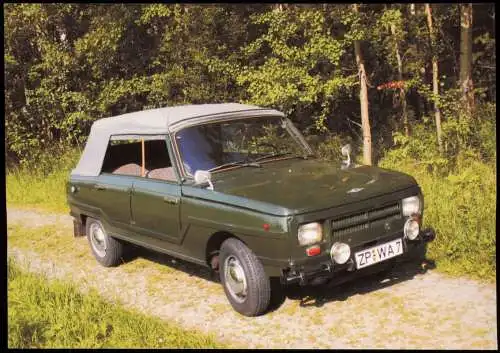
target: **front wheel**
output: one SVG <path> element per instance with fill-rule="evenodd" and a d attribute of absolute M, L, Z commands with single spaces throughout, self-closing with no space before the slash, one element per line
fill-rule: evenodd
<path fill-rule="evenodd" d="M 229 238 L 223 242 L 220 251 L 220 279 L 227 297 L 233 308 L 242 315 L 249 316 L 257 316 L 263 314 L 269 306 L 271 295 L 271 291 L 270 280 L 265 273 L 263 266 L 260 261 L 250 249 L 242 242 L 234 238 Z"/>
<path fill-rule="evenodd" d="M 118 266 L 121 263 L 125 248 L 123 243 L 118 240 L 113 238 L 108 235 L 100 221 L 89 217 L 86 223 L 86 233 L 93 255 L 100 264 L 106 267 Z"/>

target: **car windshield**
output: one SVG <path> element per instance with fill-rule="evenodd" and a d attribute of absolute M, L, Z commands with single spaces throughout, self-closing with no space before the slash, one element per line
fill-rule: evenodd
<path fill-rule="evenodd" d="M 312 154 L 310 148 L 296 129 L 285 119 L 278 117 L 259 117 L 212 123 L 187 127 L 176 133 L 175 137 L 183 163 L 185 171 L 192 175 L 198 170 L 222 170 L 226 166 L 240 165 L 251 166 L 260 166 L 259 162 L 283 156 L 303 156 Z"/>

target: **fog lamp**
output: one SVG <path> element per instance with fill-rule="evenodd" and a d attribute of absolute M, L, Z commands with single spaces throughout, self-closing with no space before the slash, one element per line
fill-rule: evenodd
<path fill-rule="evenodd" d="M 351 254 L 350 248 L 348 244 L 338 242 L 334 244 L 333 245 L 330 252 L 331 257 L 334 262 L 338 264 L 342 264 L 346 263 L 349 259 Z"/>
<path fill-rule="evenodd" d="M 408 219 L 405 224 L 404 227 L 404 234 L 407 239 L 411 240 L 415 240 L 419 234 L 420 232 L 420 228 L 419 224 L 416 220 L 412 219 Z"/>

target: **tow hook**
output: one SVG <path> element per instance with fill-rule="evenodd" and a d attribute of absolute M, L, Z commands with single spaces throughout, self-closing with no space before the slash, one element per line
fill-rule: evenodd
<path fill-rule="evenodd" d="M 422 231 L 422 239 L 426 242 L 430 242 L 434 240 L 435 238 L 435 233 L 434 229 L 430 228 L 428 228 Z"/>

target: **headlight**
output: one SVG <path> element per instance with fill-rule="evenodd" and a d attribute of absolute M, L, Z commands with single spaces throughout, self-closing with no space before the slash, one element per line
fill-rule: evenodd
<path fill-rule="evenodd" d="M 415 240 L 417 237 L 420 231 L 419 223 L 416 220 L 412 219 L 408 219 L 405 224 L 404 227 L 404 234 L 407 239 L 411 240 Z"/>
<path fill-rule="evenodd" d="M 314 222 L 315 223 L 310 223 L 299 226 L 298 231 L 298 240 L 300 245 L 308 245 L 316 243 L 322 241 L 322 227 L 320 223 Z"/>
<path fill-rule="evenodd" d="M 345 263 L 349 260 L 351 253 L 349 245 L 348 245 L 344 243 L 340 243 L 336 242 L 332 247 L 330 253 L 332 259 L 335 263 L 339 264 L 343 264 Z"/>
<path fill-rule="evenodd" d="M 420 198 L 417 196 L 411 196 L 413 197 L 409 197 L 402 200 L 402 206 L 403 216 L 410 216 L 413 214 L 420 214 L 421 212 L 421 205 Z"/>

